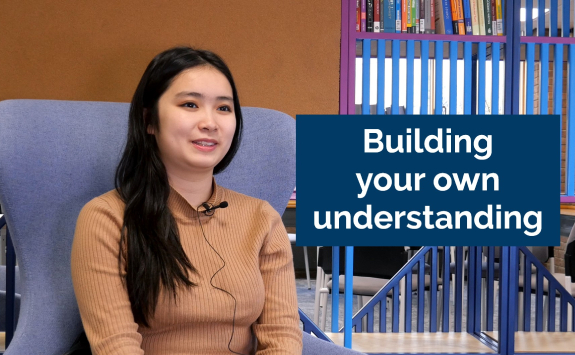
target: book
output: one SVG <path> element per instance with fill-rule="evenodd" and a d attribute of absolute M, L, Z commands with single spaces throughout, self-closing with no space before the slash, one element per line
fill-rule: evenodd
<path fill-rule="evenodd" d="M 373 6 L 374 4 L 374 0 L 367 0 L 367 15 L 366 13 L 367 21 L 367 32 L 373 32 L 374 30 L 374 19 L 373 14 L 374 16 L 374 10 Z"/>
<path fill-rule="evenodd" d="M 430 5 L 430 19 L 429 21 L 430 25 L 430 29 L 431 33 L 436 33 L 435 30 L 435 0 L 426 0 Z"/>
<path fill-rule="evenodd" d="M 415 4 L 414 8 L 415 8 L 416 29 L 415 33 L 419 33 L 421 32 L 420 21 L 421 17 L 420 16 L 420 0 L 414 0 Z"/>
<path fill-rule="evenodd" d="M 396 0 L 395 3 L 395 13 L 396 29 L 396 33 L 401 33 L 402 31 L 402 24 L 401 20 L 402 16 L 402 1 L 400 0 Z"/>
<path fill-rule="evenodd" d="M 417 24 L 416 20 L 417 20 L 416 5 L 419 2 L 416 0 L 411 0 L 411 19 L 412 29 L 412 33 L 416 33 L 416 28 Z"/>
<path fill-rule="evenodd" d="M 493 35 L 497 35 L 497 25 L 496 6 L 496 1 L 494 0 L 490 0 L 491 2 L 491 3 L 492 29 Z"/>
<path fill-rule="evenodd" d="M 380 6 L 381 1 L 379 0 L 374 0 L 374 31 L 375 33 L 379 33 L 380 31 L 380 27 L 382 23 L 381 21 Z"/>
<path fill-rule="evenodd" d="M 396 33 L 395 14 L 395 0 L 383 0 L 382 4 L 383 4 L 384 25 L 383 32 L 392 33 Z"/>
<path fill-rule="evenodd" d="M 407 33 L 407 9 L 408 1 L 406 0 L 401 0 L 401 11 L 402 31 L 403 33 Z"/>
<path fill-rule="evenodd" d="M 452 26 L 453 34 L 459 34 L 458 31 L 458 17 L 456 0 L 450 0 L 451 9 L 452 21 Z"/>
<path fill-rule="evenodd" d="M 431 5 L 432 1 L 426 0 L 423 1 L 424 5 L 424 16 L 425 20 L 424 33 L 428 34 L 431 33 Z"/>
<path fill-rule="evenodd" d="M 495 0 L 496 2 L 496 6 L 497 26 L 497 35 L 499 36 L 503 36 L 504 34 L 503 27 L 503 23 L 502 0 Z"/>
<path fill-rule="evenodd" d="M 477 0 L 478 15 L 479 31 L 479 35 L 484 35 L 486 34 L 485 29 L 485 21 L 484 4 L 485 0 Z"/>
<path fill-rule="evenodd" d="M 491 4 L 492 0 L 483 0 L 484 4 L 485 25 L 485 29 L 486 35 L 493 35 L 492 28 L 492 21 Z"/>
<path fill-rule="evenodd" d="M 471 12 L 470 5 L 470 0 L 464 0 L 462 1 L 464 13 L 464 19 L 466 34 L 468 35 L 473 35 L 472 28 Z"/>
<path fill-rule="evenodd" d="M 451 9 L 450 0 L 435 0 L 435 34 L 453 34 L 453 30 L 451 13 Z"/>
<path fill-rule="evenodd" d="M 366 26 L 367 20 L 366 15 L 367 15 L 366 11 L 367 6 L 366 4 L 367 0 L 361 0 L 361 32 L 367 32 L 367 24 Z"/>
<path fill-rule="evenodd" d="M 356 32 L 360 32 L 361 30 L 361 2 L 360 0 L 356 0 Z"/>
<path fill-rule="evenodd" d="M 407 33 L 412 33 L 411 26 L 412 28 L 411 13 L 411 6 L 412 0 L 404 0 L 407 4 L 407 9 L 406 7 L 407 13 L 406 19 L 407 25 Z"/>
<path fill-rule="evenodd" d="M 472 23 L 472 34 L 475 35 L 480 35 L 479 28 L 478 10 L 477 1 L 479 0 L 470 0 L 471 21 Z"/>
<path fill-rule="evenodd" d="M 428 19 L 425 12 L 426 8 L 426 0 L 419 0 L 419 5 L 420 29 L 420 33 L 428 33 L 425 30 L 427 25 Z"/>
<path fill-rule="evenodd" d="M 458 18 L 457 22 L 458 26 L 458 34 L 461 35 L 465 35 L 466 33 L 464 19 L 464 15 L 462 3 L 462 0 L 456 0 L 457 8 L 457 12 Z"/>

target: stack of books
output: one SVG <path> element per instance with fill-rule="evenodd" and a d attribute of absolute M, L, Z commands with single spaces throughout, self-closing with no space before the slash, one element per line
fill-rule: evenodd
<path fill-rule="evenodd" d="M 504 0 L 356 0 L 356 31 L 361 32 L 410 33 L 475 35 L 494 35 L 503 36 L 503 6 Z"/>

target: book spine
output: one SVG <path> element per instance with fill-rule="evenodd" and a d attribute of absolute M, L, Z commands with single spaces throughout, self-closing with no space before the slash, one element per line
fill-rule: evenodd
<path fill-rule="evenodd" d="M 429 18 L 427 17 L 426 10 L 426 0 L 420 0 L 419 4 L 420 14 L 420 33 L 428 33 L 426 29 L 428 25 Z"/>
<path fill-rule="evenodd" d="M 416 25 L 416 29 L 415 33 L 420 33 L 421 30 L 420 23 L 421 18 L 420 13 L 420 0 L 414 0 L 415 4 L 415 11 Z"/>
<path fill-rule="evenodd" d="M 374 31 L 375 33 L 379 33 L 380 31 L 381 20 L 380 7 L 380 0 L 374 0 Z"/>
<path fill-rule="evenodd" d="M 458 34 L 458 28 L 457 19 L 458 21 L 457 7 L 456 0 L 450 0 L 451 12 L 451 17 L 453 34 Z"/>
<path fill-rule="evenodd" d="M 492 30 L 492 34 L 496 36 L 498 34 L 497 31 L 497 25 L 496 6 L 496 1 L 494 0 L 490 0 L 491 2 L 491 12 Z"/>
<path fill-rule="evenodd" d="M 490 35 L 489 36 L 493 35 L 492 28 L 492 23 L 491 4 L 492 0 L 482 0 L 484 1 L 484 5 L 485 23 L 486 35 Z"/>
<path fill-rule="evenodd" d="M 367 15 L 366 10 L 367 12 L 367 6 L 366 4 L 367 0 L 361 0 L 361 32 L 367 32 Z"/>
<path fill-rule="evenodd" d="M 395 16 L 395 0 L 384 0 L 383 4 L 384 14 L 384 32 L 390 33 L 394 33 L 396 31 Z"/>
<path fill-rule="evenodd" d="M 484 0 L 477 0 L 478 10 L 479 33 L 480 35 L 484 35 L 486 34 L 485 29 L 485 23 L 484 4 Z"/>
<path fill-rule="evenodd" d="M 463 9 L 462 0 L 456 0 L 457 5 L 458 21 L 458 31 L 459 35 L 465 35 L 466 33 L 464 19 L 464 14 Z"/>
<path fill-rule="evenodd" d="M 416 11 L 417 7 L 416 5 L 418 1 L 416 0 L 411 0 L 411 19 L 412 29 L 412 33 L 416 33 L 417 25 L 417 15 L 418 15 Z"/>
<path fill-rule="evenodd" d="M 401 11 L 402 11 L 401 15 L 402 27 L 402 31 L 403 33 L 407 33 L 407 23 L 408 15 L 407 17 L 408 11 L 407 13 L 408 4 L 408 0 L 401 0 Z"/>
<path fill-rule="evenodd" d="M 431 33 L 431 5 L 432 1 L 426 0 L 424 0 L 425 12 L 425 28 L 424 33 L 429 34 Z"/>
<path fill-rule="evenodd" d="M 367 0 L 367 32 L 373 32 L 374 30 L 374 16 L 373 18 L 374 12 L 374 0 Z"/>
<path fill-rule="evenodd" d="M 397 33 L 401 33 L 402 29 L 402 4 L 401 0 L 395 0 L 395 27 L 395 32 Z"/>
<path fill-rule="evenodd" d="M 440 6 L 440 11 L 442 11 L 443 18 L 444 34 L 453 34 L 453 30 L 451 12 L 451 7 L 450 0 L 440 0 L 441 8 Z"/>
<path fill-rule="evenodd" d="M 480 34 L 479 29 L 478 8 L 477 4 L 477 0 L 470 0 L 471 21 L 472 23 L 472 34 L 474 35 L 478 35 Z"/>
<path fill-rule="evenodd" d="M 360 32 L 361 30 L 361 2 L 360 0 L 356 0 L 356 32 Z"/>
<path fill-rule="evenodd" d="M 430 29 L 431 33 L 436 33 L 435 16 L 435 0 L 426 0 L 429 2 L 430 6 Z"/>
<path fill-rule="evenodd" d="M 407 24 L 407 33 L 412 33 L 411 26 L 412 28 L 411 15 L 411 6 L 412 0 L 405 0 L 407 3 L 407 16 L 406 20 Z"/>
<path fill-rule="evenodd" d="M 472 35 L 473 34 L 472 29 L 471 12 L 470 7 L 470 0 L 463 0 L 464 21 L 465 25 L 466 34 L 468 35 Z"/>
<path fill-rule="evenodd" d="M 502 5 L 502 1 L 500 0 L 496 0 L 496 6 L 497 26 L 497 34 L 498 36 L 502 36 L 504 35 L 503 26 L 503 20 Z"/>

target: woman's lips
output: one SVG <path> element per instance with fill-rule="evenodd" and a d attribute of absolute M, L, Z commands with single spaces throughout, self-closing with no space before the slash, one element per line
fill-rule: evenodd
<path fill-rule="evenodd" d="M 204 152 L 209 152 L 213 151 L 216 147 L 217 146 L 217 142 L 213 140 L 194 140 L 196 141 L 192 141 L 192 143 L 196 149 L 197 149 Z"/>

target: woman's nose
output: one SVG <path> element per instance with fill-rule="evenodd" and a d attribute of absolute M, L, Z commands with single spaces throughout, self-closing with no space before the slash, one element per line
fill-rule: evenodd
<path fill-rule="evenodd" d="M 215 120 L 214 113 L 207 111 L 202 117 L 202 118 L 199 123 L 199 128 L 202 130 L 213 131 L 217 129 L 217 125 Z"/>

